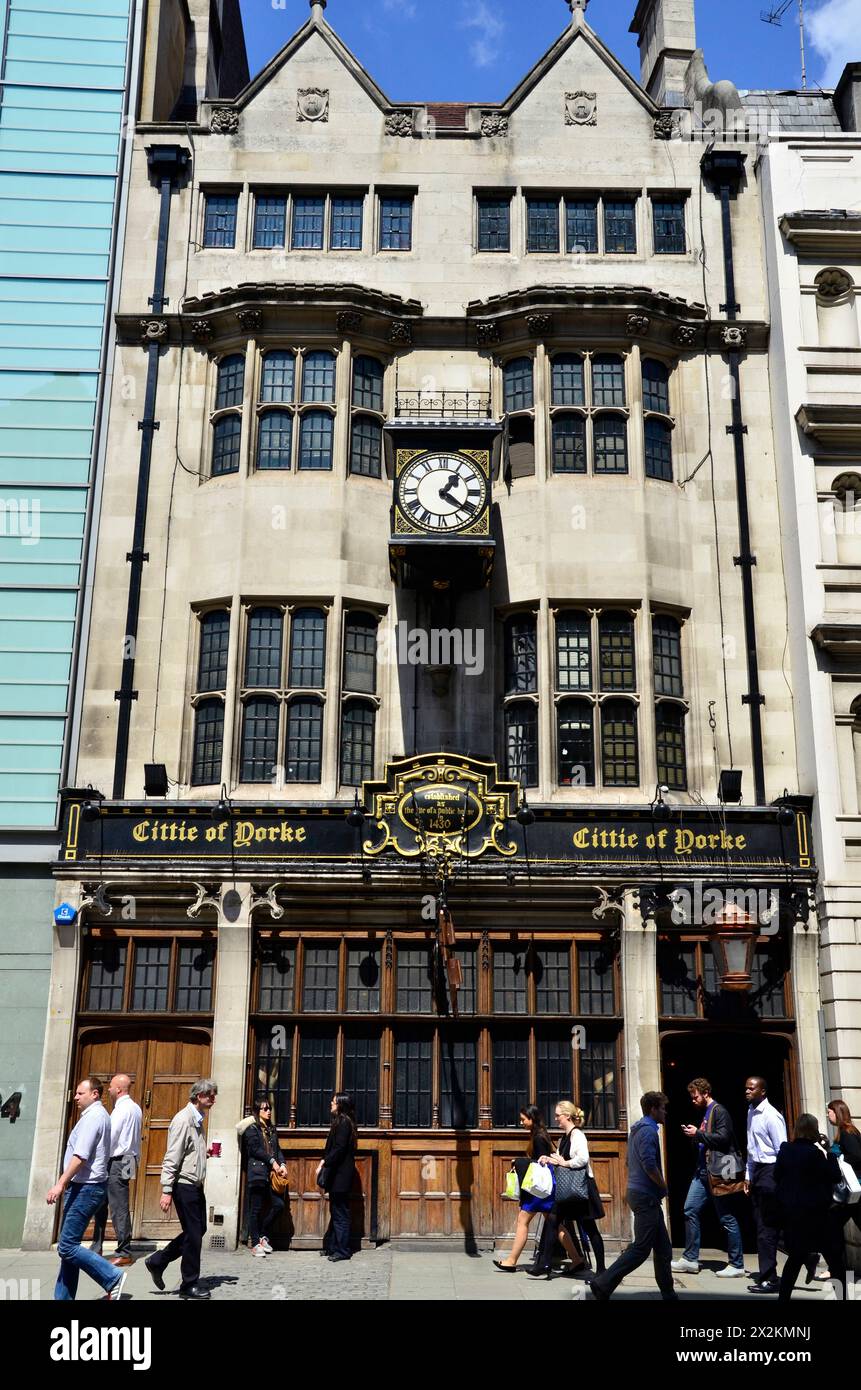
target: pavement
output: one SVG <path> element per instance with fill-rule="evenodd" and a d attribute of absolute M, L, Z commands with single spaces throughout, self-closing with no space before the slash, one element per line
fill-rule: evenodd
<path fill-rule="evenodd" d="M 550 1281 L 529 1278 L 525 1272 L 526 1259 L 515 1275 L 501 1274 L 493 1265 L 494 1252 L 471 1255 L 458 1250 L 414 1251 L 383 1246 L 358 1252 L 350 1262 L 331 1264 L 316 1251 L 277 1252 L 263 1259 L 253 1257 L 248 1249 L 203 1253 L 201 1277 L 215 1300 L 251 1301 L 593 1301 L 582 1279 L 556 1274 Z M 0 1303 L 6 1299 L 51 1300 L 58 1267 L 57 1253 L 0 1250 Z M 727 1280 L 715 1278 L 715 1271 L 727 1262 L 719 1252 L 702 1252 L 700 1274 L 675 1274 L 676 1290 L 682 1301 L 745 1301 L 751 1304 L 776 1304 L 776 1298 L 751 1296 L 747 1291 L 748 1279 Z M 129 1268 L 123 1298 L 137 1302 L 164 1301 L 178 1305 L 179 1265 L 172 1266 L 166 1274 L 166 1293 L 157 1292 L 142 1262 L 149 1249 L 137 1253 L 137 1263 Z M 612 1301 L 661 1301 L 649 1261 L 621 1284 Z M 792 1299 L 799 1303 L 823 1302 L 830 1286 L 819 1282 L 807 1287 L 800 1283 Z M 102 1290 L 82 1273 L 77 1301 L 102 1299 Z M 755 1269 L 755 1257 L 747 1256 L 746 1269 Z"/>

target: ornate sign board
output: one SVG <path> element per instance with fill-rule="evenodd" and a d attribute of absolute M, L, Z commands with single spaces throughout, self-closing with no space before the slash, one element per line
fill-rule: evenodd
<path fill-rule="evenodd" d="M 775 880 L 792 873 L 809 879 L 814 873 L 808 806 L 794 809 L 790 820 L 776 808 L 676 807 L 671 821 L 657 821 L 650 808 L 534 807 L 534 822 L 525 827 L 516 818 L 523 797 L 517 784 L 500 780 L 495 764 L 436 752 L 390 763 L 384 780 L 363 785 L 364 821 L 359 828 L 347 822 L 352 806 L 236 802 L 216 819 L 214 803 L 102 802 L 98 812 L 89 792 L 64 793 L 63 838 L 59 868 L 89 876 L 111 865 L 230 871 L 241 865 L 256 873 L 327 863 L 357 866 L 376 861 L 417 867 L 456 858 L 486 869 L 511 865 L 539 876 L 615 874 L 652 879 L 696 873 L 720 878 L 728 872 Z"/>

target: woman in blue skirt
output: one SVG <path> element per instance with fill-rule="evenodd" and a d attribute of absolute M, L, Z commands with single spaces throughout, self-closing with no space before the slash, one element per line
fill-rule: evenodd
<path fill-rule="evenodd" d="M 506 1259 L 493 1261 L 499 1271 L 514 1273 L 520 1256 L 527 1242 L 530 1223 L 536 1212 L 547 1213 L 553 1210 L 554 1198 L 552 1194 L 546 1198 L 535 1197 L 523 1190 L 523 1181 L 530 1163 L 555 1153 L 555 1146 L 547 1131 L 541 1111 L 536 1105 L 526 1105 L 520 1113 L 520 1124 L 530 1133 L 525 1156 L 514 1161 L 513 1166 L 517 1174 L 521 1190 L 520 1207 L 513 1246 Z"/>

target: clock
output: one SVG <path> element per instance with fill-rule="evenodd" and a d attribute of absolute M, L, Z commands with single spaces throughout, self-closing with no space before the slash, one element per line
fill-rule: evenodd
<path fill-rule="evenodd" d="M 487 473 L 473 457 L 461 452 L 426 451 L 411 457 L 399 470 L 396 485 L 396 503 L 401 516 L 411 530 L 419 534 L 436 537 L 453 536 L 475 527 L 481 529 L 481 523 L 487 512 L 489 489 Z"/>

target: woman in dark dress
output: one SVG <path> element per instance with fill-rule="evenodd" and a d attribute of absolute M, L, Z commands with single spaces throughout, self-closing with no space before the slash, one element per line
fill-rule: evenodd
<path fill-rule="evenodd" d="M 350 1260 L 352 1253 L 350 1239 L 351 1226 L 350 1211 L 351 1194 L 356 1170 L 355 1155 L 357 1144 L 357 1132 L 354 1114 L 355 1107 L 351 1096 L 340 1093 L 333 1096 L 331 1107 L 332 1121 L 323 1156 L 317 1170 L 317 1183 L 328 1195 L 330 1206 L 330 1221 L 323 1240 L 322 1254 L 327 1254 L 331 1262 Z"/>
<path fill-rule="evenodd" d="M 588 1143 L 583 1127 L 586 1114 L 571 1101 L 558 1101 L 555 1110 L 555 1123 L 563 1131 L 557 1152 L 539 1161 L 558 1167 L 585 1168 L 587 1173 L 587 1195 L 585 1199 L 557 1203 L 545 1217 L 541 1240 L 534 1264 L 526 1272 L 534 1277 L 550 1277 L 556 1240 L 560 1238 L 572 1264 L 564 1273 L 572 1275 L 585 1266 L 585 1261 L 575 1242 L 574 1223 L 579 1223 L 594 1250 L 596 1264 L 595 1271 L 598 1275 L 605 1270 L 605 1255 L 603 1241 L 596 1224 L 605 1214 L 590 1162 Z"/>
<path fill-rule="evenodd" d="M 836 1128 L 835 1139 L 831 1149 L 832 1154 L 840 1154 L 853 1169 L 861 1181 L 861 1134 L 854 1124 L 848 1105 L 842 1099 L 833 1099 L 829 1104 L 827 1113 L 829 1122 Z M 846 1222 L 852 1219 L 859 1233 L 861 1233 L 861 1201 L 852 1204 L 836 1203 L 832 1213 L 835 1226 L 839 1226 L 842 1239 Z"/>
<path fill-rule="evenodd" d="M 513 1163 L 521 1188 L 520 1206 L 514 1242 L 507 1258 L 503 1260 L 494 1260 L 494 1265 L 503 1272 L 515 1272 L 518 1260 L 527 1242 L 530 1223 L 536 1212 L 547 1213 L 553 1210 L 553 1197 L 537 1198 L 523 1190 L 523 1181 L 530 1163 L 549 1157 L 556 1149 L 547 1131 L 541 1111 L 536 1105 L 528 1105 L 520 1112 L 520 1125 L 529 1131 L 529 1138 L 526 1148 L 526 1155 Z"/>
<path fill-rule="evenodd" d="M 271 1172 L 276 1171 L 286 1178 L 287 1172 L 275 1127 L 271 1122 L 271 1105 L 267 1096 L 262 1096 L 253 1105 L 254 1121 L 244 1131 L 242 1138 L 243 1152 L 246 1164 L 249 1238 L 254 1257 L 263 1257 L 274 1252 L 268 1237 L 283 1210 L 285 1199 L 271 1188 Z"/>
<path fill-rule="evenodd" d="M 781 1276 L 778 1302 L 789 1301 L 801 1268 L 807 1263 L 811 1251 L 821 1251 L 828 1264 L 831 1277 L 845 1285 L 845 1265 L 842 1246 L 834 1237 L 834 1227 L 829 1218 L 834 1186 L 840 1181 L 840 1169 L 833 1154 L 824 1152 L 821 1145 L 818 1121 L 812 1115 L 802 1114 L 796 1123 L 793 1142 L 780 1145 L 775 1167 L 776 1196 L 787 1256 Z"/>

